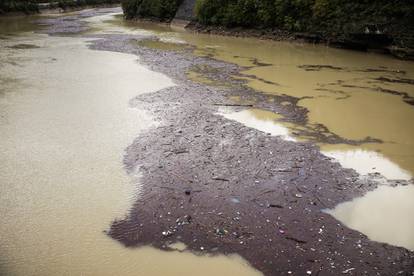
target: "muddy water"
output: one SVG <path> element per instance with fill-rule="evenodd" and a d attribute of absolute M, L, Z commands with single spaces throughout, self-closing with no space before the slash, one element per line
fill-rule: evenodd
<path fill-rule="evenodd" d="M 167 77 L 150 71 L 138 64 L 135 56 L 109 52 L 94 51 L 87 49 L 87 39 L 75 38 L 49 37 L 31 32 L 15 32 L 30 30 L 26 21 L 18 18 L 0 24 L 0 79 L 0 177 L 0 275 L 215 275 L 258 275 L 238 256 L 222 257 L 196 256 L 186 252 L 162 252 L 149 247 L 134 249 L 125 248 L 104 233 L 114 219 L 125 216 L 139 193 L 139 174 L 127 175 L 122 166 L 123 151 L 138 134 L 154 124 L 150 115 L 140 110 L 127 107 L 129 100 L 138 94 L 155 91 L 175 84 Z"/>
<path fill-rule="evenodd" d="M 368 237 L 373 240 L 386 242 L 414 250 L 414 220 L 412 219 L 414 207 L 414 185 L 395 188 L 387 186 L 381 186 L 376 190 L 367 194 L 365 197 L 355 199 L 352 201 L 341 204 L 334 210 L 327 211 L 340 220 L 346 222 L 347 226 L 367 234 Z"/>
<path fill-rule="evenodd" d="M 239 38 L 197 34 L 186 32 L 181 29 L 145 23 L 121 23 L 119 16 L 113 16 L 105 22 L 121 28 L 126 28 L 130 31 L 142 29 L 152 32 L 162 40 L 185 42 L 195 46 L 195 54 L 211 57 L 248 67 L 243 73 L 249 86 L 265 93 L 280 95 L 288 95 L 300 98 L 299 104 L 309 110 L 307 126 L 316 131 L 316 126 L 322 124 L 332 133 L 345 139 L 359 141 L 370 137 L 382 142 L 361 144 L 356 147 L 345 144 L 333 145 L 320 143 L 321 148 L 346 166 L 343 155 L 354 156 L 354 162 L 361 156 L 366 159 L 365 165 L 371 168 L 368 173 L 378 172 L 389 178 L 396 179 L 410 179 L 414 173 L 414 129 L 412 125 L 414 118 L 414 108 L 412 104 L 414 96 L 414 63 L 395 59 L 387 56 L 370 53 L 363 53 L 330 48 L 320 45 L 267 41 L 248 38 Z M 383 162 L 392 163 L 394 168 L 392 172 L 375 167 L 379 157 Z M 362 172 L 367 172 L 355 162 L 353 168 Z M 196 80 L 201 78 L 195 75 Z"/>
<path fill-rule="evenodd" d="M 334 150 L 346 153 L 351 151 L 357 156 L 358 150 L 378 152 L 401 169 L 402 173 L 398 175 L 385 175 L 397 178 L 410 179 L 414 171 L 414 129 L 412 125 L 414 118 L 414 107 L 406 103 L 400 95 L 379 92 L 381 89 L 405 93 L 414 98 L 414 84 L 399 84 L 377 80 L 382 77 L 389 79 L 398 79 L 403 78 L 414 79 L 414 63 L 401 61 L 384 56 L 332 49 L 321 46 L 317 46 L 278 42 L 258 41 L 251 39 L 217 38 L 203 37 L 202 41 L 194 41 L 200 48 L 200 55 L 204 51 L 214 57 L 246 66 L 253 66 L 242 73 L 255 76 L 257 80 L 246 77 L 250 86 L 265 93 L 289 95 L 304 99 L 299 101 L 299 105 L 306 107 L 309 111 L 309 127 L 319 124 L 325 125 L 332 133 L 349 140 L 362 140 L 368 137 L 379 139 L 384 143 L 366 143 L 356 147 L 345 145 L 337 146 Z M 322 144 L 322 150 L 331 151 L 331 145 Z M 266 65 L 258 67 L 251 62 L 255 60 Z M 319 68 L 305 65 L 329 65 Z M 376 160 L 372 159 L 371 166 L 375 167 Z M 200 45 L 211 45 L 215 48 L 207 48 Z"/>
<path fill-rule="evenodd" d="M 414 172 L 414 108 L 412 99 L 414 95 L 414 63 L 395 59 L 378 54 L 347 51 L 316 45 L 283 42 L 261 41 L 256 39 L 224 37 L 186 32 L 181 29 L 145 23 L 124 23 L 117 14 L 110 19 L 106 18 L 106 23 L 123 32 L 141 31 L 145 30 L 156 36 L 161 42 L 176 43 L 174 48 L 185 43 L 195 46 L 194 54 L 211 57 L 246 67 L 242 77 L 247 80 L 249 86 L 265 93 L 277 95 L 290 95 L 301 99 L 298 104 L 309 110 L 307 126 L 303 126 L 285 122 L 281 115 L 262 110 L 253 109 L 236 112 L 222 111 L 221 114 L 227 118 L 287 140 L 307 140 L 308 137 L 295 136 L 296 130 L 306 127 L 315 131 L 318 125 L 324 125 L 331 133 L 349 140 L 360 141 L 369 138 L 383 142 L 362 142 L 357 145 L 343 144 L 327 144 L 317 140 L 323 153 L 341 163 L 343 167 L 352 168 L 362 175 L 378 173 L 388 179 L 411 180 Z M 349 227 L 367 234 L 371 239 L 401 246 L 412 249 L 414 239 L 412 235 L 414 226 L 412 186 L 391 188 L 384 186 L 366 196 L 339 206 L 329 212 Z M 201 75 L 195 70 L 191 70 L 188 75 L 191 79 L 210 85 L 223 85 Z M 159 48 L 159 41 L 156 46 L 145 45 L 152 48 Z M 371 213 L 376 215 L 369 218 Z"/>
<path fill-rule="evenodd" d="M 243 110 L 245 111 L 227 113 L 223 111 L 220 114 L 228 119 L 240 122 L 249 127 L 258 129 L 263 132 L 268 133 L 275 136 L 279 136 L 288 141 L 297 141 L 290 133 L 289 129 L 284 125 L 276 123 L 281 117 L 281 116 L 275 113 L 263 110 L 255 109 Z"/>

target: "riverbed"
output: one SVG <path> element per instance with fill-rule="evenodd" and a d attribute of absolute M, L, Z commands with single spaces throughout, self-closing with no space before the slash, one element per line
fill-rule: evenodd
<path fill-rule="evenodd" d="M 29 19 L 43 22 L 44 27 L 26 23 L 28 19 L 14 18 L 12 26 L 0 22 L 1 29 L 1 159 L 6 166 L 1 168 L 2 240 L 1 269 L 12 275 L 54 275 L 58 274 L 121 275 L 246 275 L 263 274 L 320 273 L 370 273 L 382 267 L 384 273 L 408 272 L 413 263 L 413 251 L 412 188 L 413 158 L 412 95 L 414 64 L 375 54 L 351 52 L 314 45 L 195 34 L 178 28 L 150 23 L 124 22 L 118 10 L 102 9 L 68 15 Z M 387 260 L 394 265 L 380 264 L 375 256 Z M 374 241 L 396 245 L 383 247 Z M 331 215 L 343 222 L 348 228 L 341 225 Z M 364 256 L 366 264 L 357 263 Z M 366 218 L 374 210 L 377 215 Z M 394 227 L 383 228 L 392 222 Z"/>
<path fill-rule="evenodd" d="M 136 95 L 152 92 L 175 85 L 171 79 L 161 74 L 153 72 L 138 64 L 136 55 L 89 50 L 87 46 L 91 39 L 63 37 L 53 37 L 32 32 L 40 28 L 29 22 L 34 18 L 1 18 L 0 63 L 0 127 L 1 131 L 0 158 L 2 165 L 0 172 L 0 200 L 1 218 L 0 275 L 188 275 L 192 274 L 205 275 L 228 274 L 253 275 L 258 273 L 248 267 L 240 257 L 199 257 L 187 252 L 164 252 L 148 247 L 137 250 L 126 249 L 105 234 L 114 218 L 123 218 L 140 194 L 139 172 L 127 174 L 122 163 L 124 151 L 137 135 L 155 124 L 153 117 L 146 111 L 130 107 L 129 102 Z M 178 245 L 179 250 L 185 250 L 185 245 Z"/>

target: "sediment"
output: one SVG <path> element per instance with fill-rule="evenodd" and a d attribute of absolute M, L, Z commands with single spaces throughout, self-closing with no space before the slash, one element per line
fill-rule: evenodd
<path fill-rule="evenodd" d="M 337 163 L 320 153 L 319 148 L 310 142 L 292 142 L 261 132 L 225 118 L 219 114 L 224 109 L 242 110 L 246 107 L 231 101 L 229 96 L 238 96 L 252 107 L 278 112 L 290 121 L 306 125 L 307 110 L 296 105 L 298 99 L 286 96 L 270 96 L 248 88 L 242 81 L 233 79 L 243 68 L 207 57 L 193 56 L 191 49 L 180 51 L 163 51 L 140 46 L 135 42 L 152 37 L 118 34 L 94 35 L 83 35 L 98 39 L 90 43 L 90 49 L 136 54 L 140 63 L 173 79 L 176 85 L 157 92 L 141 95 L 131 100 L 130 105 L 150 112 L 160 124 L 141 134 L 127 149 L 124 161 L 125 169 L 130 173 L 141 172 L 140 195 L 125 219 L 114 221 L 107 234 L 127 247 L 150 245 L 163 250 L 173 250 L 168 246 L 176 242 L 183 242 L 194 254 L 239 254 L 254 267 L 266 275 L 339 275 L 411 275 L 414 271 L 414 253 L 403 248 L 372 241 L 364 235 L 345 226 L 323 211 L 376 188 L 378 183 L 369 178 L 362 179 L 352 170 L 343 168 Z M 72 35 L 84 30 L 88 26 L 79 22 L 84 16 L 94 16 L 94 11 L 73 17 L 52 19 L 42 23 L 51 25 L 45 31 L 54 35 Z M 225 87 L 197 83 L 188 79 L 186 72 L 195 66 L 206 66 L 217 69 L 209 71 L 213 78 L 228 83 Z M 321 133 L 321 137 L 327 136 L 342 143 L 341 138 Z"/>

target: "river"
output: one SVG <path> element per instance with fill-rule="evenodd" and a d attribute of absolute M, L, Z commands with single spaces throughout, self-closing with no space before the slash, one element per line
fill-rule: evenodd
<path fill-rule="evenodd" d="M 137 250 L 127 249 L 106 235 L 112 221 L 125 215 L 138 195 L 139 189 L 136 185 L 139 174 L 128 175 L 123 168 L 122 162 L 124 150 L 138 134 L 154 124 L 153 118 L 144 111 L 129 107 L 129 101 L 137 95 L 166 88 L 175 85 L 170 79 L 158 73 L 153 72 L 138 64 L 136 56 L 118 53 L 88 50 L 88 38 L 53 37 L 31 31 L 39 28 L 29 23 L 33 18 L 1 18 L 0 21 L 0 125 L 1 140 L 0 145 L 0 208 L 1 212 L 0 239 L 0 275 L 232 275 L 254 275 L 258 273 L 237 256 L 219 257 L 197 256 L 187 252 L 164 252 L 148 247 Z M 185 249 L 184 245 L 178 245 L 178 249 Z"/>
<path fill-rule="evenodd" d="M 285 95 L 299 98 L 298 105 L 308 110 L 306 125 L 289 122 L 279 114 L 255 108 L 223 115 L 228 118 L 265 132 L 280 136 L 289 141 L 311 141 L 319 145 L 323 154 L 338 162 L 344 167 L 356 170 L 361 176 L 378 177 L 384 187 L 352 202 L 348 202 L 329 212 L 348 226 L 364 233 L 374 240 L 381 241 L 414 249 L 414 219 L 411 215 L 414 210 L 414 187 L 390 187 L 388 180 L 412 181 L 414 173 L 414 108 L 413 104 L 414 92 L 414 63 L 375 53 L 367 53 L 336 49 L 321 45 L 261 40 L 253 38 L 242 38 L 193 33 L 176 26 L 157 25 L 145 23 L 124 22 L 118 15 L 100 17 L 101 23 L 108 24 L 129 31 L 146 30 L 156 35 L 159 40 L 149 40 L 141 45 L 157 49 L 177 51 L 190 45 L 194 47 L 194 55 L 211 57 L 220 60 L 237 64 L 246 68 L 238 78 L 246 79 L 249 87 L 269 95 Z M 223 85 L 218 82 L 191 70 L 187 75 L 197 82 L 210 85 Z M 344 143 L 335 139 L 328 141 L 330 136 L 355 143 Z M 298 135 L 298 130 L 307 129 L 308 135 Z M 242 104 L 250 104 L 237 99 L 233 99 Z M 322 136 L 312 134 L 321 134 L 320 126 L 323 126 Z"/>
<path fill-rule="evenodd" d="M 88 44 L 93 38 L 44 35 L 34 32 L 42 27 L 30 23 L 33 18 L 0 18 L 0 162 L 0 206 L 2 221 L 0 228 L 0 272 L 9 275 L 260 275 L 239 256 L 198 256 L 186 251 L 165 252 L 149 247 L 134 249 L 125 248 L 105 234 L 113 220 L 124 217 L 139 195 L 139 173 L 126 174 L 122 162 L 125 148 L 141 133 L 157 124 L 151 114 L 130 106 L 129 101 L 139 94 L 154 92 L 175 85 L 171 79 L 140 64 L 135 55 L 88 49 Z M 372 53 L 361 53 L 308 44 L 195 34 L 178 28 L 150 23 L 124 22 L 118 13 L 84 19 L 92 28 L 83 34 L 98 35 L 109 33 L 155 35 L 161 42 L 148 42 L 147 47 L 160 47 L 164 50 L 179 50 L 191 44 L 194 56 L 207 56 L 246 67 L 239 78 L 247 80 L 247 85 L 266 94 L 285 95 L 300 98 L 298 105 L 308 109 L 308 122 L 304 125 L 288 122 L 279 114 L 254 108 L 222 115 L 230 119 L 290 141 L 310 141 L 319 145 L 322 152 L 345 167 L 354 169 L 362 176 L 375 174 L 385 178 L 385 185 L 363 197 L 327 211 L 347 225 L 368 235 L 371 239 L 414 249 L 413 186 L 389 187 L 387 180 L 411 180 L 414 173 L 414 107 L 410 101 L 414 96 L 414 63 Z M 324 125 L 326 137 L 332 135 L 359 143 L 329 143 L 314 136 L 297 135 L 297 130 L 304 128 L 311 132 L 320 132 L 319 125 Z M 214 80 L 204 79 L 190 71 L 189 77 L 215 86 Z"/>

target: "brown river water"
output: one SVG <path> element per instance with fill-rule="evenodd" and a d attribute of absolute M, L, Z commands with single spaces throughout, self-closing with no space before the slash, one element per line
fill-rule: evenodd
<path fill-rule="evenodd" d="M 55 37 L 29 32 L 34 27 L 21 18 L 7 18 L 0 21 L 0 109 L 0 210 L 1 214 L 0 235 L 0 275 L 165 275 L 261 275 L 238 256 L 197 256 L 187 252 L 164 252 L 148 247 L 137 249 L 127 249 L 104 233 L 115 218 L 123 218 L 140 192 L 134 183 L 139 183 L 139 175 L 126 175 L 122 165 L 123 151 L 140 132 L 154 124 L 151 116 L 140 110 L 129 107 L 128 102 L 137 94 L 160 90 L 175 84 L 166 76 L 150 71 L 138 63 L 136 56 L 110 52 L 88 50 L 88 39 Z M 181 244 L 176 247 L 181 250 L 186 246 Z"/>
<path fill-rule="evenodd" d="M 8 18 L 0 20 L 0 159 L 0 209 L 2 220 L 0 226 L 0 275 L 261 275 L 238 256 L 196 256 L 188 252 L 163 252 L 152 248 L 126 249 L 103 233 L 115 218 L 122 218 L 139 195 L 139 173 L 127 175 L 122 166 L 123 151 L 138 134 L 155 124 L 150 115 L 141 110 L 128 107 L 129 100 L 138 94 L 154 91 L 175 85 L 170 79 L 139 64 L 136 56 L 87 49 L 89 38 L 52 37 L 32 32 L 36 27 L 21 18 Z M 414 79 L 414 63 L 370 53 L 360 53 L 307 44 L 264 41 L 248 38 L 236 38 L 197 34 L 165 26 L 124 22 L 119 15 L 113 14 L 84 19 L 92 26 L 90 33 L 156 34 L 162 43 L 147 42 L 143 46 L 177 51 L 189 44 L 195 46 L 194 55 L 205 55 L 249 67 L 243 72 L 251 87 L 269 94 L 283 94 L 303 98 L 298 104 L 309 109 L 309 129 L 323 123 L 331 132 L 347 139 L 359 140 L 369 137 L 380 139 L 383 143 L 364 143 L 359 146 L 320 144 L 322 152 L 363 175 L 376 172 L 388 179 L 410 180 L 414 172 L 414 106 L 405 102 L 402 96 L 383 92 L 392 90 L 414 97 L 414 85 L 404 82 Z M 384 185 L 367 195 L 327 211 L 347 225 L 366 234 L 372 239 L 402 246 L 414 250 L 414 189 L 412 185 L 394 188 Z M 223 111 L 223 116 L 291 141 L 308 139 L 293 134 L 298 125 L 282 122 L 282 115 L 257 109 L 238 112 Z M 189 77 L 210 84 L 214 82 L 190 72 Z"/>

